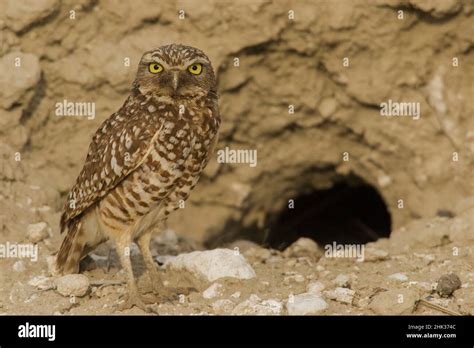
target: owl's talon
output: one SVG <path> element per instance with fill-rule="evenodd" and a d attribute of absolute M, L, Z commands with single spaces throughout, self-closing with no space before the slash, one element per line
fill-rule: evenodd
<path fill-rule="evenodd" d="M 150 278 L 151 286 L 153 294 L 158 295 L 161 291 L 163 287 L 163 284 L 160 277 L 157 273 L 153 272 L 150 274 Z"/>

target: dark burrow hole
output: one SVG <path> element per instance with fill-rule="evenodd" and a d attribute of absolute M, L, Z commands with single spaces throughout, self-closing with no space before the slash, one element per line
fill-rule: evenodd
<path fill-rule="evenodd" d="M 287 204 L 279 213 L 267 216 L 265 227 L 259 230 L 256 226 L 244 227 L 235 221 L 228 221 L 224 229 L 227 233 L 207 241 L 206 246 L 211 248 L 226 245 L 236 240 L 247 239 L 267 247 L 282 250 L 301 237 L 305 237 L 313 239 L 322 247 L 327 244 L 363 244 L 391 236 L 391 216 L 383 199 L 379 193 L 374 187 L 357 177 L 351 177 L 340 178 L 330 189 L 323 189 L 306 192 L 294 198 L 294 208 L 290 209 Z"/>
<path fill-rule="evenodd" d="M 268 229 L 268 233 L 265 243 L 275 249 L 283 249 L 301 237 L 307 237 L 313 239 L 321 246 L 335 242 L 339 244 L 364 244 L 385 237 L 389 237 L 391 229 L 391 217 L 383 199 L 375 188 L 366 184 L 350 184 L 341 182 L 328 189 L 314 191 L 310 193 L 295 198 L 293 209 L 287 208 L 281 212 Z"/>

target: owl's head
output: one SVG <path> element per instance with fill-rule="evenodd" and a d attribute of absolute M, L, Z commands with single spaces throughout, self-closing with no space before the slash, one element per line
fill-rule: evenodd
<path fill-rule="evenodd" d="M 142 94 L 152 94 L 158 96 L 168 96 L 174 98 L 191 98 L 206 95 L 210 93 L 215 94 L 216 88 L 216 81 L 213 69 L 210 60 L 201 50 L 188 46 L 177 44 L 172 44 L 157 48 L 147 52 L 143 55 L 139 64 L 137 75 L 134 83 L 134 87 L 138 88 Z"/>

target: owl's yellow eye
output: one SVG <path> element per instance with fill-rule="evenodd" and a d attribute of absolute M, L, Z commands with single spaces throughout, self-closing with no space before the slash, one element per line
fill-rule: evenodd
<path fill-rule="evenodd" d="M 162 71 L 163 71 L 163 66 L 157 63 L 150 63 L 149 66 L 149 71 L 154 74 L 156 74 Z"/>
<path fill-rule="evenodd" d="M 202 64 L 196 63 L 194 64 L 193 64 L 188 67 L 188 71 L 192 73 L 192 74 L 199 75 L 202 71 Z"/>

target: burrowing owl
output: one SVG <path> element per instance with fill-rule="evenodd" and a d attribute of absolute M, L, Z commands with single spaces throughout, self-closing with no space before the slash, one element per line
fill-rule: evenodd
<path fill-rule="evenodd" d="M 127 274 L 129 296 L 122 308 L 129 308 L 134 305 L 145 308 L 137 289 L 128 252 L 130 244 L 136 241 L 143 255 L 149 275 L 156 291 L 160 284 L 158 271 L 148 248 L 153 228 L 160 226 L 171 212 L 179 207 L 196 184 L 216 145 L 220 121 L 215 76 L 209 59 L 201 50 L 184 45 L 172 44 L 146 52 L 141 59 L 130 95 L 120 109 L 105 120 L 93 136 L 84 165 L 68 196 L 61 219 L 61 232 L 67 232 L 57 255 L 56 268 L 61 274 L 78 272 L 80 260 L 99 244 L 109 239 L 115 242 L 120 261 Z"/>

